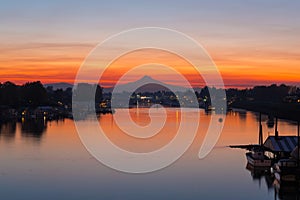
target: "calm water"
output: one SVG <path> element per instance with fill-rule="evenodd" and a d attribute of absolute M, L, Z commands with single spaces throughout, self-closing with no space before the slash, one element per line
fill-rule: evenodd
<path fill-rule="evenodd" d="M 36 122 L 25 121 L 18 123 L 0 124 L 0 199 L 275 199 L 275 191 L 267 177 L 259 177 L 246 169 L 245 151 L 226 147 L 231 144 L 240 144 L 257 143 L 258 133 L 257 115 L 250 112 L 230 112 L 227 116 L 222 134 L 216 146 L 208 156 L 201 160 L 197 156 L 211 116 L 201 112 L 199 129 L 194 143 L 180 159 L 170 166 L 158 171 L 146 174 L 127 174 L 113 170 L 101 164 L 89 154 L 81 143 L 72 120 L 46 122 L 42 121 Z M 174 136 L 173 134 L 178 126 L 179 111 L 175 109 L 167 109 L 168 118 L 166 125 L 159 134 L 149 140 L 143 140 L 133 139 L 122 133 L 113 120 L 111 115 L 105 115 L 100 117 L 99 121 L 104 130 L 110 134 L 106 135 L 116 144 L 125 149 L 138 152 L 152 151 L 162 146 Z M 135 110 L 130 110 L 132 119 L 139 125 L 147 125 L 150 119 L 146 109 Z M 279 120 L 279 131 L 281 135 L 296 135 L 296 125 L 290 122 Z M 292 190 L 279 195 L 281 199 L 287 196 L 291 199 L 298 199 Z M 273 133 L 273 129 L 268 128 L 264 121 L 264 138 Z M 121 116 L 123 110 L 117 110 Z M 262 116 L 265 121 L 266 116 Z"/>

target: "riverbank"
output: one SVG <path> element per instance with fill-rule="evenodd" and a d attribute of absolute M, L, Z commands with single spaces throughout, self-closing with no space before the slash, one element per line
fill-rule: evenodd
<path fill-rule="evenodd" d="M 260 102 L 245 102 L 247 103 L 240 102 L 236 102 L 231 105 L 231 107 L 243 109 L 250 111 L 259 112 L 267 115 L 289 120 L 296 121 L 300 121 L 300 104 L 286 103 L 280 103 Z"/>

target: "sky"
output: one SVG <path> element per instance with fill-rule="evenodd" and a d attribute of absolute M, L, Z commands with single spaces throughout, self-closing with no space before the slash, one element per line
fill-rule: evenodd
<path fill-rule="evenodd" d="M 49 1 L 36 1 L 32 0 L 22 1 L 8 1 L 0 0 L 0 82 L 10 81 L 20 84 L 30 81 L 40 80 L 44 83 L 63 82 L 73 83 L 80 66 L 95 46 L 113 35 L 125 30 L 141 27 L 161 27 L 179 31 L 191 37 L 203 46 L 216 65 L 227 87 L 245 87 L 264 84 L 281 83 L 296 85 L 300 85 L 300 11 L 300 1 L 272 0 L 233 0 L 219 1 L 215 0 L 205 1 L 178 0 L 168 1 L 113 1 L 75 1 L 57 0 Z M 163 63 L 179 67 L 182 73 L 196 86 L 203 84 L 186 63 L 175 56 L 164 52 L 146 50 L 144 53 L 136 52 L 130 53 L 127 58 L 123 57 L 115 62 L 101 82 L 104 87 L 113 85 L 121 75 L 136 64 L 147 64 L 150 55 L 153 63 L 156 56 L 163 54 L 164 59 Z M 147 66 L 144 70 L 132 75 L 133 79 L 146 75 L 157 76 L 169 83 L 172 83 L 172 76 L 154 66 Z M 123 48 L 126 43 L 115 48 Z"/>

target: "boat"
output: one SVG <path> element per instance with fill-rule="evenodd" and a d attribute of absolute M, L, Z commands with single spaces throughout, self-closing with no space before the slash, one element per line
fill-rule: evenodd
<path fill-rule="evenodd" d="M 261 117 L 261 113 L 259 116 L 259 144 L 257 145 L 253 145 L 253 148 L 252 146 L 251 151 L 246 153 L 246 156 L 248 163 L 254 167 L 261 167 L 270 168 L 272 165 L 272 161 L 269 157 L 265 155 L 265 148 L 263 144 L 263 137 L 262 128 Z"/>
<path fill-rule="evenodd" d="M 256 146 L 258 147 L 253 147 L 251 151 L 246 153 L 246 156 L 248 163 L 249 164 L 255 168 L 256 167 L 270 168 L 272 165 L 272 160 L 267 156 L 265 154 L 264 148 L 260 146 Z"/>
<path fill-rule="evenodd" d="M 299 146 L 300 142 L 300 125 L 298 121 L 298 132 L 297 136 L 294 141 L 294 146 L 297 142 L 298 144 L 291 152 L 289 157 L 280 159 L 277 163 L 276 162 L 272 168 L 271 167 L 271 172 L 279 183 L 294 183 L 300 180 L 300 160 L 299 158 L 300 154 L 300 150 Z M 277 137 L 278 139 L 277 123 L 277 119 L 276 121 L 276 129 Z M 288 138 L 292 141 L 290 138 L 293 138 L 290 136 L 286 136 L 283 138 Z"/>

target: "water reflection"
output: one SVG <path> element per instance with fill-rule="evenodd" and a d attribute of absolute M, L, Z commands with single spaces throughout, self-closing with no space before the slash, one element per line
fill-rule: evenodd
<path fill-rule="evenodd" d="M 286 200 L 287 199 L 299 200 L 300 198 L 300 192 L 299 183 L 295 183 L 289 184 L 288 183 L 276 185 L 278 184 L 274 183 L 275 189 L 276 189 L 275 192 L 276 197 L 275 200 L 278 196 L 278 199 Z"/>
<path fill-rule="evenodd" d="M 85 149 L 79 139 L 74 122 L 68 119 L 64 121 L 25 120 L 18 122 L 4 123 L 0 124 L 0 199 L 20 199 L 24 197 L 28 199 L 141 199 L 241 199 L 249 200 L 256 199 L 299 199 L 299 185 L 281 185 L 275 182 L 271 175 L 262 170 L 245 170 L 245 161 L 244 150 L 234 150 L 227 148 L 228 145 L 239 144 L 257 143 L 258 133 L 256 113 L 241 111 L 229 112 L 225 121 L 224 129 L 216 147 L 205 159 L 199 160 L 197 156 L 210 121 L 210 115 L 206 115 L 203 110 L 201 116 L 199 130 L 194 142 L 182 158 L 169 167 L 157 172 L 143 175 L 134 175 L 119 173 L 99 164 Z M 128 138 L 118 127 L 111 115 L 99 115 L 99 123 L 108 134 L 107 135 L 114 143 L 122 148 L 138 152 L 147 152 L 161 147 L 173 138 L 173 133 L 177 130 L 180 123 L 181 113 L 178 109 L 167 109 L 168 117 L 166 126 L 160 134 L 148 141 L 134 141 Z M 137 110 L 131 109 L 132 120 L 141 125 L 149 123 L 148 110 L 142 109 Z M 279 128 L 280 134 L 288 134 L 297 132 L 295 126 L 287 121 L 279 120 Z M 263 123 L 265 137 L 268 129 L 267 124 Z M 123 110 L 117 110 L 116 114 L 122 115 Z M 15 193 L 16 188 L 21 191 Z M 193 118 L 190 114 L 187 118 Z M 263 116 L 265 120 L 268 116 Z"/>
<path fill-rule="evenodd" d="M 266 121 L 268 128 L 273 128 L 275 124 L 274 117 L 271 115 L 269 115 L 267 121 Z"/>
<path fill-rule="evenodd" d="M 235 109 L 233 109 L 228 113 L 232 113 L 234 116 L 238 116 L 241 120 L 245 120 L 247 116 L 247 111 L 243 109 L 233 108 Z"/>
<path fill-rule="evenodd" d="M 251 174 L 252 178 L 254 182 L 258 181 L 258 182 L 261 187 L 261 181 L 264 180 L 266 185 L 268 189 L 269 190 L 273 188 L 273 178 L 268 170 L 264 168 L 254 168 L 249 164 L 247 164 L 246 168 Z"/>
<path fill-rule="evenodd" d="M 269 191 L 273 190 L 274 192 L 274 199 L 286 200 L 287 199 L 299 200 L 300 198 L 300 183 L 298 182 L 279 182 L 270 174 L 269 170 L 267 170 L 263 168 L 252 168 L 248 163 L 246 167 L 246 168 L 251 174 L 253 181 L 255 182 L 259 181 L 258 182 L 260 188 L 262 185 L 262 180 L 266 180 L 264 181 Z"/>
<path fill-rule="evenodd" d="M 42 138 L 46 131 L 47 131 L 47 127 L 50 122 L 51 124 L 51 122 L 44 119 L 21 119 L 20 122 L 12 121 L 10 122 L 0 123 L 0 139 L 7 139 L 5 140 L 11 139 L 9 140 L 16 138 L 17 136 L 18 129 L 20 129 L 20 133 L 21 137 L 38 139 Z"/>
<path fill-rule="evenodd" d="M 21 127 L 21 132 L 22 136 L 27 137 L 41 138 L 45 132 L 47 128 L 47 121 L 43 119 L 29 119 L 27 120 L 22 120 Z"/>
<path fill-rule="evenodd" d="M 16 131 L 16 124 L 18 123 L 14 122 L 7 122 L 3 123 L 0 123 L 0 138 L 11 139 L 13 139 L 15 137 Z"/>

